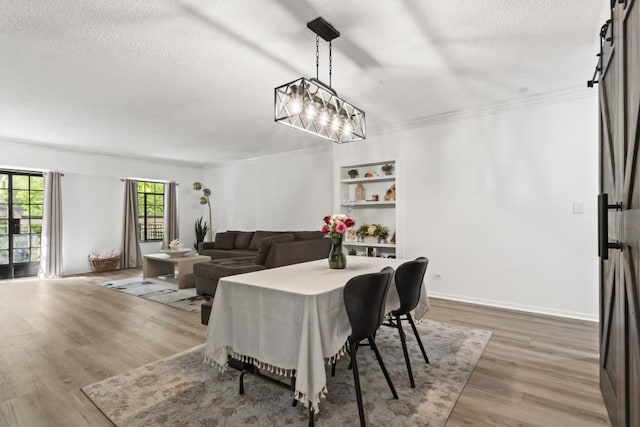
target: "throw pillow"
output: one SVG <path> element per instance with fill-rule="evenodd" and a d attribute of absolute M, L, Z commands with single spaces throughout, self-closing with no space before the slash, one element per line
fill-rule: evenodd
<path fill-rule="evenodd" d="M 276 243 L 294 241 L 295 239 L 292 234 L 282 234 L 274 236 L 268 237 L 262 239 L 259 247 L 258 252 L 255 263 L 258 264 L 263 265 L 265 261 L 272 244 Z"/>
<path fill-rule="evenodd" d="M 214 248 L 217 249 L 230 250 L 235 248 L 236 236 L 236 232 L 226 231 L 228 232 L 224 232 L 216 233 L 214 244 Z"/>
<path fill-rule="evenodd" d="M 255 232 L 248 232 L 240 231 L 236 233 L 235 248 L 238 249 L 249 249 L 254 233 Z"/>
<path fill-rule="evenodd" d="M 268 231 L 261 231 L 259 230 L 254 233 L 249 249 L 254 250 L 258 250 L 263 239 L 266 238 L 283 234 L 282 232 Z"/>

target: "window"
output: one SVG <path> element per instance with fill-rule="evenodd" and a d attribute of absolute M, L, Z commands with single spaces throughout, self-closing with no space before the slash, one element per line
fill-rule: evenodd
<path fill-rule="evenodd" d="M 163 241 L 164 221 L 164 183 L 140 181 L 137 184 L 138 208 L 138 222 L 140 239 L 142 242 L 159 241 Z"/>
<path fill-rule="evenodd" d="M 42 224 L 44 184 L 42 175 L 30 172 L 0 170 L 0 279 L 23 277 L 36 275 L 40 258 L 40 245 Z"/>

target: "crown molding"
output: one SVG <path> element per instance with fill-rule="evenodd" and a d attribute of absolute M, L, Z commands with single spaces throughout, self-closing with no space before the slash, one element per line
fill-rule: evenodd
<path fill-rule="evenodd" d="M 587 88 L 573 88 L 564 90 L 540 94 L 531 95 L 524 97 L 502 101 L 480 107 L 456 110 L 413 118 L 409 120 L 376 127 L 368 130 L 368 136 L 374 136 L 406 130 L 414 129 L 448 123 L 480 117 L 499 114 L 504 112 L 524 109 L 544 105 L 549 105 L 581 99 L 589 98 L 597 96 L 597 91 Z"/>

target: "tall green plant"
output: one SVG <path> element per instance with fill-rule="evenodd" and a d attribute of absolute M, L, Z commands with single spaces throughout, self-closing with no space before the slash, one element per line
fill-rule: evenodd
<path fill-rule="evenodd" d="M 194 249 L 198 250 L 198 246 L 200 242 L 203 242 L 209 230 L 209 226 L 206 221 L 203 220 L 203 217 L 200 217 L 195 223 L 195 229 L 196 241 L 194 245 Z"/>

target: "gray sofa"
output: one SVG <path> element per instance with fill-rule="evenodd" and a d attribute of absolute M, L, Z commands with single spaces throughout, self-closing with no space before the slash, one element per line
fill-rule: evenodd
<path fill-rule="evenodd" d="M 199 295 L 205 295 L 214 296 L 219 278 L 233 275 L 256 271 L 326 258 L 330 248 L 330 239 L 325 239 L 320 231 L 259 231 L 254 232 L 238 231 L 229 231 L 216 234 L 215 242 L 207 242 L 199 244 L 199 254 L 211 256 L 212 262 L 194 264 L 194 274 L 196 290 Z"/>

